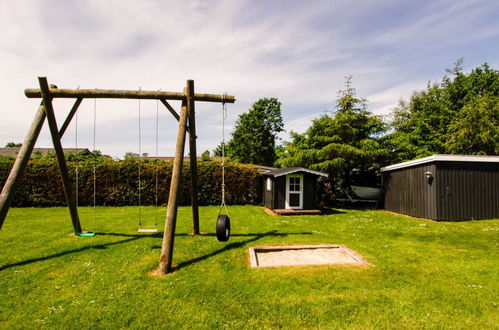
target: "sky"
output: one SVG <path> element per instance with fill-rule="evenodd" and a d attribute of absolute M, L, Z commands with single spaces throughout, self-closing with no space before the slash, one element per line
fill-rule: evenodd
<path fill-rule="evenodd" d="M 225 134 L 228 138 L 239 115 L 249 110 L 254 102 L 263 97 L 279 98 L 286 131 L 280 135 L 282 141 L 289 140 L 289 131 L 302 133 L 309 127 L 313 119 L 334 108 L 338 90 L 344 88 L 345 76 L 351 75 L 358 96 L 368 98 L 368 111 L 387 116 L 401 98 L 407 99 L 415 91 L 424 89 L 430 81 L 439 81 L 459 58 L 464 58 L 464 72 L 487 62 L 496 70 L 499 66 L 499 1 L 495 0 L 386 0 L 382 1 L 262 0 L 221 0 L 199 1 L 177 0 L 46 0 L 42 1 L 0 0 L 0 147 L 9 142 L 23 142 L 41 100 L 25 98 L 24 88 L 38 88 L 37 77 L 43 76 L 60 88 L 156 90 L 182 92 L 187 79 L 194 79 L 196 93 L 233 94 L 237 101 L 227 106 L 228 114 L 225 124 Z M 158 156 L 173 156 L 178 124 L 166 109 L 155 101 L 119 100 L 86 100 L 79 107 L 77 130 L 74 120 L 63 139 L 63 148 L 94 148 L 94 110 L 96 114 L 95 148 L 114 157 L 122 157 L 127 152 L 156 154 L 156 111 L 159 110 Z M 216 103 L 196 102 L 197 151 L 213 150 L 222 140 L 222 106 Z M 58 124 L 62 123 L 73 101 L 57 99 L 53 102 Z M 52 142 L 45 124 L 36 147 L 52 147 Z M 179 102 L 171 101 L 172 106 L 179 111 Z"/>

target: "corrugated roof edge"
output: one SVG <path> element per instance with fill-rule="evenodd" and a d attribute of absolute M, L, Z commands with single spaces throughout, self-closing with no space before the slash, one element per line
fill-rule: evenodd
<path fill-rule="evenodd" d="M 385 172 L 403 168 L 410 167 L 427 163 L 438 161 L 443 161 L 466 162 L 499 162 L 499 156 L 493 156 L 471 155 L 458 155 L 438 154 L 418 159 L 396 164 L 384 167 L 381 168 L 381 172 Z"/>

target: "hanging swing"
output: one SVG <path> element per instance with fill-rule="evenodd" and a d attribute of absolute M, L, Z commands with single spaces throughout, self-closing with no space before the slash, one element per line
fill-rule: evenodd
<path fill-rule="evenodd" d="M 222 153 L 222 159 L 221 163 L 222 171 L 222 201 L 219 210 L 216 226 L 216 232 L 217 240 L 221 242 L 225 242 L 229 240 L 230 234 L 230 217 L 229 217 L 225 201 L 225 121 L 227 117 L 227 112 L 225 100 L 226 94 L 224 94 L 222 101 L 222 141 L 221 145 Z M 225 214 L 221 212 L 225 209 Z"/>
<path fill-rule="evenodd" d="M 138 134 L 139 146 L 138 169 L 138 202 L 139 214 L 138 233 L 154 233 L 158 232 L 158 225 L 157 227 L 158 219 L 157 213 L 158 199 L 158 169 L 157 165 L 158 149 L 158 122 L 159 112 L 158 101 L 156 101 L 156 158 L 155 181 L 155 221 L 154 228 L 142 228 L 141 199 L 142 182 L 141 179 L 141 123 L 141 104 L 139 98 L 138 105 Z"/>
<path fill-rule="evenodd" d="M 76 159 L 75 164 L 75 194 L 76 208 L 78 208 L 79 186 L 79 172 L 78 149 L 78 112 L 76 112 L 75 117 L 75 155 Z M 93 164 L 93 214 L 94 232 L 75 232 L 75 235 L 79 237 L 95 237 L 96 219 L 96 160 L 94 157 Z M 94 99 L 94 105 L 93 128 L 93 149 L 95 152 L 96 122 L 96 99 Z"/>

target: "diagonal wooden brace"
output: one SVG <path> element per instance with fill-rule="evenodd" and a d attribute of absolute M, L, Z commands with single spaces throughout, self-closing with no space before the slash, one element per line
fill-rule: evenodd
<path fill-rule="evenodd" d="M 67 166 L 61 142 L 59 137 L 59 133 L 55 116 L 52 104 L 52 99 L 50 95 L 49 86 L 45 77 L 38 77 L 40 89 L 46 115 L 49 126 L 54 148 L 56 154 L 65 195 L 68 206 L 70 210 L 71 218 L 75 233 L 76 232 L 82 232 L 78 215 L 74 193 L 70 180 Z"/>
<path fill-rule="evenodd" d="M 39 107 L 28 133 L 24 141 L 13 166 L 0 194 L 0 230 L 2 227 L 6 217 L 15 193 L 27 165 L 40 132 L 46 117 L 43 102 L 42 102 Z"/>

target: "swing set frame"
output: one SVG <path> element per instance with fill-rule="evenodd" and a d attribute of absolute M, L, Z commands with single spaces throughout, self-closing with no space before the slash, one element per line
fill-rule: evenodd
<path fill-rule="evenodd" d="M 61 140 L 83 100 L 87 98 L 96 99 L 153 99 L 158 100 L 162 103 L 178 122 L 178 129 L 175 155 L 172 172 L 160 261 L 158 271 L 161 275 L 168 273 L 172 270 L 172 263 L 180 181 L 184 156 L 186 133 L 189 132 L 189 146 L 191 177 L 191 201 L 193 221 L 193 235 L 199 235 L 198 185 L 196 147 L 195 114 L 195 101 L 226 103 L 235 103 L 235 97 L 230 95 L 206 94 L 194 93 L 194 80 L 187 80 L 183 93 L 163 91 L 84 89 L 60 89 L 53 85 L 49 85 L 46 77 L 38 77 L 40 89 L 25 89 L 25 95 L 29 98 L 42 98 L 41 102 L 31 126 L 0 194 L 0 229 L 1 229 L 11 204 L 14 194 L 30 158 L 35 144 L 45 120 L 47 120 L 55 152 L 74 231 L 76 233 L 82 233 L 73 187 L 70 180 Z M 57 124 L 52 101 L 56 98 L 73 98 L 75 101 L 60 129 Z M 175 110 L 168 102 L 170 100 L 182 101 L 180 115 Z"/>

